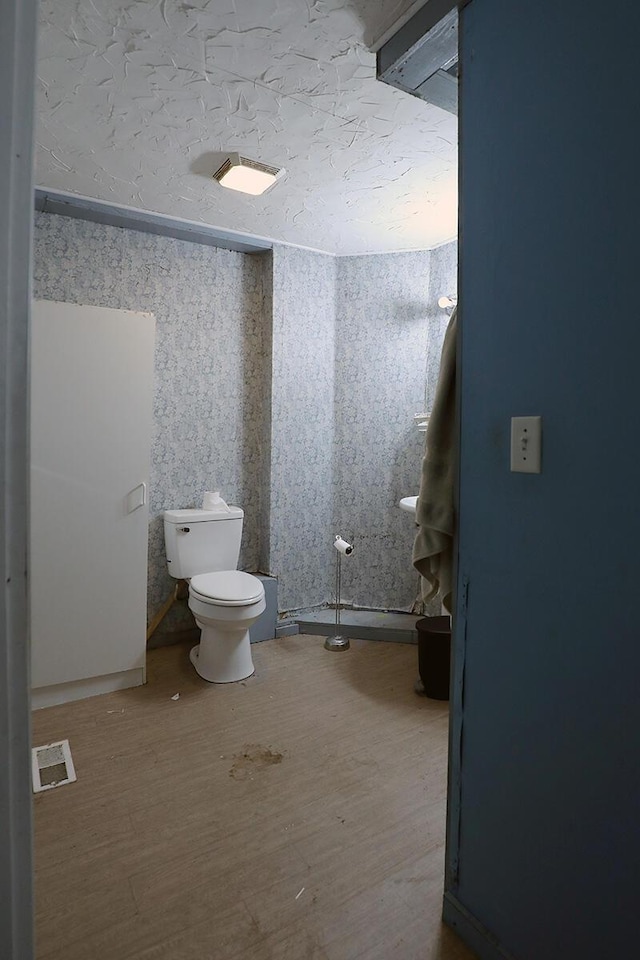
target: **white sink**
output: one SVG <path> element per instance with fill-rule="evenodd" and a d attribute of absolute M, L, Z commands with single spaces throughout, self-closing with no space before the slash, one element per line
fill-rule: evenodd
<path fill-rule="evenodd" d="M 399 501 L 399 507 L 403 510 L 412 514 L 415 516 L 418 496 L 411 496 L 403 498 Z"/>

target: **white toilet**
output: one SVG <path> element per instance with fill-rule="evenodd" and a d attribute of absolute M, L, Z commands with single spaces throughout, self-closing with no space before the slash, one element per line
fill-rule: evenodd
<path fill-rule="evenodd" d="M 199 675 L 209 682 L 224 683 L 242 680 L 253 674 L 254 668 L 251 654 L 249 630 L 266 608 L 263 584 L 258 578 L 236 569 L 239 557 L 244 512 L 236 506 L 222 511 L 199 510 L 173 510 L 164 512 L 164 529 L 168 568 L 172 578 L 189 580 L 189 606 L 201 631 L 200 643 L 191 650 L 190 659 Z"/>

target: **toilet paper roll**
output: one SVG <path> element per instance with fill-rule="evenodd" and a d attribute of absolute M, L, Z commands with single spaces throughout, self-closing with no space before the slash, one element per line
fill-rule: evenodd
<path fill-rule="evenodd" d="M 202 508 L 203 510 L 223 512 L 228 512 L 229 508 L 225 501 L 221 497 L 219 491 L 206 491 L 203 496 Z"/>
<path fill-rule="evenodd" d="M 347 542 L 339 536 L 337 536 L 334 542 L 334 546 L 337 551 L 343 555 L 348 556 L 352 554 L 353 550 L 353 546 Z"/>

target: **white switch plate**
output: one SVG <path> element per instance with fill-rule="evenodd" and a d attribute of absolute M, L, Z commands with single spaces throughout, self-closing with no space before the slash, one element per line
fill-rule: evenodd
<path fill-rule="evenodd" d="M 528 417 L 515 417 L 511 419 L 511 472 L 541 473 L 542 418 L 538 415 Z"/>

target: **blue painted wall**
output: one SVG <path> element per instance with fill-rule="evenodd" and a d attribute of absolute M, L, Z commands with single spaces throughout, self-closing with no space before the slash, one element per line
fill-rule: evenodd
<path fill-rule="evenodd" d="M 459 848 L 453 830 L 448 859 L 460 864 L 449 890 L 516 960 L 594 960 L 634 953 L 640 856 L 640 611 L 636 603 L 640 580 L 640 318 L 637 305 L 638 237 L 640 222 L 637 39 L 640 34 L 640 6 L 624 2 L 613 15 L 596 2 L 474 0 L 462 14 L 461 211 L 462 394 L 461 398 L 460 575 L 469 577 L 464 689 L 461 763 L 454 763 L 453 782 L 461 775 Z M 542 476 L 509 472 L 509 420 L 513 415 L 544 417 Z M 462 664 L 464 617 L 459 609 L 458 666 Z"/>

